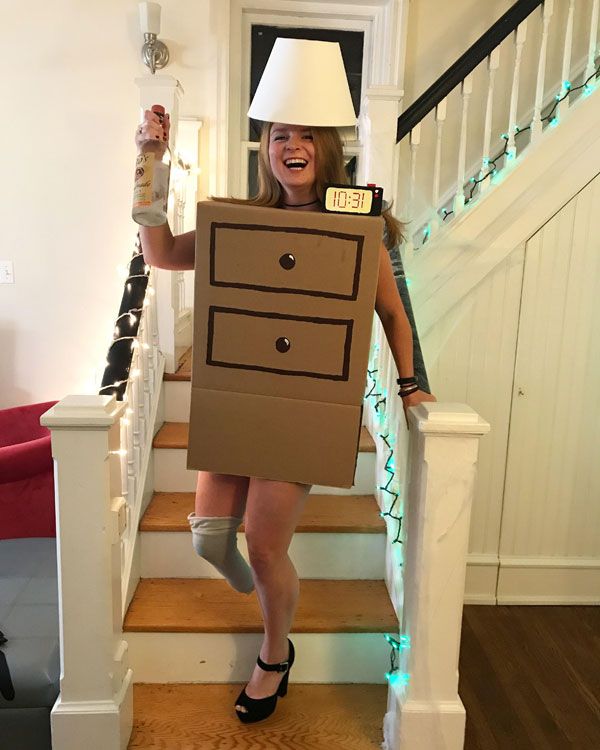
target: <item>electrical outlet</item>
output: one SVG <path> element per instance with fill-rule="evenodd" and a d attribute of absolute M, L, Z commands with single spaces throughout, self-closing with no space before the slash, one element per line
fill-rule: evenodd
<path fill-rule="evenodd" d="M 14 283 L 13 262 L 0 260 L 0 284 L 10 284 Z"/>

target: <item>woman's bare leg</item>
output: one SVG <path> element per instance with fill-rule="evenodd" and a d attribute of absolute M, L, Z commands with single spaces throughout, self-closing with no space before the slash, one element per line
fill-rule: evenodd
<path fill-rule="evenodd" d="M 243 517 L 246 504 L 246 500 L 250 479 L 247 477 L 203 471 L 199 471 L 198 475 L 195 502 L 195 515 L 200 516 L 232 516 Z"/>
<path fill-rule="evenodd" d="M 264 620 L 265 635 L 260 652 L 261 658 L 268 663 L 283 662 L 288 656 L 288 645 L 287 640 L 296 610 L 299 593 L 299 583 L 296 571 L 288 555 L 288 549 L 311 486 L 297 483 L 273 481 L 252 477 L 249 485 L 246 508 L 245 530 L 254 581 Z M 283 677 L 283 673 L 263 671 L 257 664 L 246 688 L 249 697 L 262 698 L 274 693 Z"/>

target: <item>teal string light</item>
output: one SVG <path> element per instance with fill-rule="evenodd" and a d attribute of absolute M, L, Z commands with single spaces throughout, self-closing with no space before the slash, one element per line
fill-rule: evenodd
<path fill-rule="evenodd" d="M 572 93 L 582 89 L 582 96 L 588 96 L 595 87 L 590 81 L 596 78 L 600 72 L 600 64 L 595 70 L 580 86 L 574 87 L 568 79 L 562 82 L 562 93 L 555 94 L 553 107 L 541 121 L 548 123 L 550 127 L 557 127 L 559 120 L 554 113 L 560 102 Z M 486 173 L 477 178 L 472 176 L 469 180 L 471 187 L 469 195 L 465 200 L 465 206 L 473 199 L 476 188 L 489 177 L 494 177 L 499 172 L 496 162 L 505 156 L 507 161 L 515 159 L 515 152 L 508 150 L 509 133 L 502 133 L 501 140 L 505 141 L 504 147 L 500 154 L 493 158 L 485 157 L 482 164 L 489 168 Z M 531 129 L 531 123 L 523 128 L 514 125 L 515 135 L 519 135 Z M 455 212 L 442 208 L 443 220 Z"/>
<path fill-rule="evenodd" d="M 408 683 L 411 676 L 407 673 L 403 673 L 399 672 L 399 667 L 397 662 L 399 661 L 399 651 L 410 648 L 410 642 L 407 636 L 401 636 L 399 641 L 385 633 L 386 640 L 391 644 L 390 659 L 390 667 L 389 671 L 385 673 L 385 678 L 389 681 L 390 685 L 400 684 L 405 687 Z"/>
<path fill-rule="evenodd" d="M 377 352 L 374 348 L 372 362 L 367 370 L 367 377 L 370 382 L 364 400 L 373 399 L 373 404 L 379 423 L 378 435 L 383 441 L 389 451 L 385 464 L 384 469 L 389 475 L 384 485 L 379 488 L 383 493 L 389 495 L 392 499 L 390 507 L 387 511 L 380 511 L 380 517 L 384 518 L 389 517 L 398 523 L 396 535 L 391 544 L 402 543 L 400 536 L 402 525 L 402 516 L 396 514 L 394 510 L 401 494 L 395 490 L 393 485 L 397 484 L 396 475 L 396 468 L 394 456 L 393 438 L 390 436 L 386 410 L 387 402 L 387 391 L 377 381 L 376 374 L 378 370 L 373 366 L 377 357 Z"/>

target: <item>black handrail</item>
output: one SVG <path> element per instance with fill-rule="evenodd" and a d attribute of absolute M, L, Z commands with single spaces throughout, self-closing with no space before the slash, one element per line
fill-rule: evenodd
<path fill-rule="evenodd" d="M 412 104 L 398 117 L 396 142 L 400 141 L 461 82 L 472 72 L 479 63 L 483 60 L 526 18 L 539 6 L 543 4 L 543 0 L 519 0 L 492 26 L 433 84 Z"/>

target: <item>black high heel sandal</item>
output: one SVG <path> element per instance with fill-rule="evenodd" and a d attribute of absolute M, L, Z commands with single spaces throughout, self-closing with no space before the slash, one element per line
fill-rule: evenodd
<path fill-rule="evenodd" d="M 243 723 L 247 723 L 256 722 L 266 718 L 273 713 L 276 707 L 278 697 L 284 697 L 287 693 L 289 674 L 295 658 L 295 652 L 293 644 L 288 637 L 289 649 L 288 660 L 280 663 L 272 664 L 265 663 L 258 655 L 257 659 L 257 663 L 264 671 L 276 671 L 285 673 L 276 692 L 272 695 L 259 699 L 254 699 L 247 695 L 244 688 L 239 695 L 234 705 L 244 706 L 248 712 L 243 712 L 236 709 L 236 714 Z"/>

